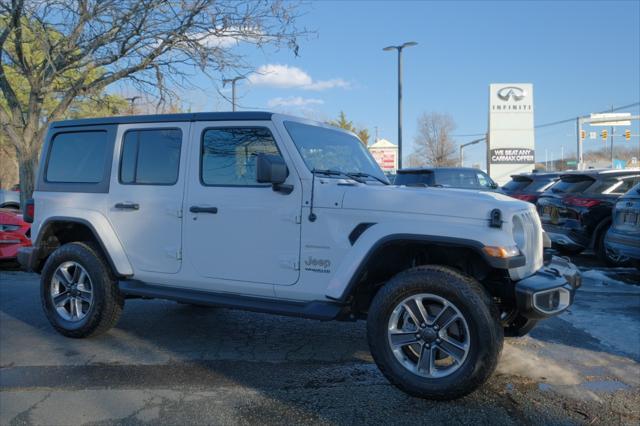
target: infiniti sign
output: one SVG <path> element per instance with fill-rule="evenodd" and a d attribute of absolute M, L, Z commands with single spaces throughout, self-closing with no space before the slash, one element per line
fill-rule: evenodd
<path fill-rule="evenodd" d="M 508 86 L 501 89 L 497 92 L 497 96 L 504 101 L 508 101 L 512 99 L 515 101 L 520 101 L 525 98 L 527 94 L 525 90 L 515 86 Z"/>

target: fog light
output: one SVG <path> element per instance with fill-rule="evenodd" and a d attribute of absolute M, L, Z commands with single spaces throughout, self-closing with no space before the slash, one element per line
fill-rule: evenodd
<path fill-rule="evenodd" d="M 540 292 L 534 294 L 533 301 L 534 307 L 545 314 L 551 314 L 559 312 L 567 308 L 570 302 L 570 292 L 564 288 L 557 288 Z"/>

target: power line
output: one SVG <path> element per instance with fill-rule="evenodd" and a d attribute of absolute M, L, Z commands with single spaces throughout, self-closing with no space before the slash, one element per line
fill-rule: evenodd
<path fill-rule="evenodd" d="M 539 128 L 548 127 L 569 122 L 575 122 L 575 120 L 580 117 L 574 117 L 563 120 L 561 120 L 534 126 L 535 128 Z M 598 112 L 598 113 L 602 113 L 613 112 L 632 107 L 639 105 L 640 105 L 640 102 L 635 102 L 635 103 L 618 107 L 612 109 L 608 109 L 603 111 Z"/>
<path fill-rule="evenodd" d="M 549 127 L 570 122 L 574 122 L 578 117 L 573 117 L 567 119 L 546 123 L 534 126 L 534 128 L 540 128 Z M 618 107 L 611 109 L 604 110 L 597 113 L 604 113 L 613 112 L 633 107 L 640 105 L 640 102 L 636 102 L 634 103 Z M 468 137 L 485 136 L 487 133 L 475 133 L 473 134 L 459 134 L 451 135 L 454 137 Z"/>

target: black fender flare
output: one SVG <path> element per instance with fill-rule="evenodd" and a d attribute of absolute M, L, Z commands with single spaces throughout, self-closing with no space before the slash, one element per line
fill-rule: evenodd
<path fill-rule="evenodd" d="M 496 258 L 492 257 L 485 253 L 483 249 L 485 245 L 479 241 L 468 239 L 453 237 L 433 235 L 407 234 L 392 234 L 381 238 L 371 246 L 340 296 L 337 300 L 345 302 L 357 285 L 360 278 L 372 257 L 378 250 L 387 244 L 401 242 L 415 242 L 470 249 L 480 255 L 480 257 L 486 261 L 489 266 L 495 269 L 509 269 L 519 267 L 526 264 L 525 256 L 521 254 L 508 259 Z"/>

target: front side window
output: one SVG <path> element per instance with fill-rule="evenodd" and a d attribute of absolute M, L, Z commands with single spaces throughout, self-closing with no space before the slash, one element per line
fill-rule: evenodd
<path fill-rule="evenodd" d="M 45 178 L 46 182 L 65 183 L 100 183 L 104 173 L 105 157 L 107 150 L 107 134 L 103 131 L 82 131 L 80 132 L 60 133 L 54 136 L 52 141 L 47 164 Z"/>
<path fill-rule="evenodd" d="M 182 134 L 180 129 L 144 129 L 127 131 L 124 137 L 122 148 L 120 174 L 120 182 L 124 184 L 155 185 L 174 185 L 178 180 Z"/>
<path fill-rule="evenodd" d="M 386 181 L 386 177 L 369 152 L 359 139 L 349 133 L 324 127 L 309 125 L 288 120 L 284 125 L 309 170 L 332 170 L 347 173 L 366 173 Z"/>
<path fill-rule="evenodd" d="M 478 182 L 481 187 L 489 188 L 490 189 L 497 188 L 497 186 L 493 180 L 486 174 L 482 172 L 478 171 L 479 172 L 476 172 Z"/>
<path fill-rule="evenodd" d="M 201 180 L 204 185 L 218 186 L 270 186 L 256 182 L 256 163 L 258 154 L 280 155 L 272 133 L 266 128 L 239 128 L 222 128 L 206 129 L 202 136 L 201 159 Z"/>

